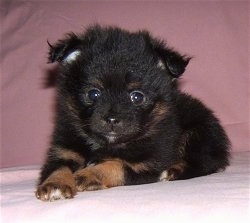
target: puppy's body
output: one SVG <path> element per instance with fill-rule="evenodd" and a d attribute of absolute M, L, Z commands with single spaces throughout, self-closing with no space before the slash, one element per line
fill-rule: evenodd
<path fill-rule="evenodd" d="M 117 28 L 104 28 L 96 26 L 90 28 L 83 34 L 78 36 L 71 34 L 65 39 L 58 42 L 55 46 L 51 46 L 49 62 L 60 61 L 60 72 L 57 83 L 58 95 L 58 102 L 56 123 L 53 137 L 46 161 L 42 169 L 36 195 L 41 200 L 54 200 L 73 197 L 78 191 L 102 189 L 117 186 L 150 183 L 159 181 L 185 179 L 210 174 L 223 169 L 228 165 L 229 147 L 229 140 L 213 113 L 198 100 L 180 92 L 177 85 L 177 79 L 184 71 L 189 59 L 166 47 L 163 42 L 153 38 L 146 32 L 131 33 Z"/>

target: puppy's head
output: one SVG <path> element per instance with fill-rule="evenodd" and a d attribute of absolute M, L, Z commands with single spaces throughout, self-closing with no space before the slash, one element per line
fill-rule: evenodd
<path fill-rule="evenodd" d="M 58 81 L 59 95 L 59 104 L 71 119 L 78 131 L 93 139 L 98 139 L 110 144 L 116 144 L 129 142 L 136 139 L 150 136 L 157 133 L 161 125 L 171 112 L 172 102 L 174 98 L 176 90 L 176 86 L 173 80 L 179 77 L 184 71 L 189 61 L 189 59 L 166 47 L 163 42 L 151 37 L 149 33 L 145 31 L 141 31 L 133 33 L 122 30 L 118 28 L 94 26 L 87 29 L 85 33 L 80 35 L 70 34 L 64 39 L 59 41 L 54 46 L 50 45 L 50 53 L 49 62 L 59 61 L 61 70 Z"/>

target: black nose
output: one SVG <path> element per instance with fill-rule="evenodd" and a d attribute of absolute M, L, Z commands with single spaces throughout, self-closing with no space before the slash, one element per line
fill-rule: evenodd
<path fill-rule="evenodd" d="M 109 117 L 105 118 L 105 121 L 110 124 L 115 125 L 113 124 L 118 124 L 120 122 L 117 118 L 113 117 Z"/>

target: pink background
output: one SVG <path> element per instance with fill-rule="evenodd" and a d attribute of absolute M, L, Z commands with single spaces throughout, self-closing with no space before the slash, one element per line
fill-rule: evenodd
<path fill-rule="evenodd" d="M 53 43 L 65 33 L 71 31 L 79 32 L 89 24 L 97 23 L 117 25 L 130 30 L 135 30 L 144 28 L 150 31 L 156 36 L 166 40 L 168 44 L 181 52 L 186 53 L 194 57 L 182 79 L 182 89 L 203 100 L 209 107 L 213 109 L 225 128 L 233 144 L 233 151 L 250 151 L 249 140 L 249 103 L 250 99 L 249 84 L 249 1 L 235 1 L 117 1 L 34 1 L 25 1 L 27 2 L 8 0 L 10 1 L 1 1 L 1 88 L 1 114 L 2 118 L 1 145 L 1 167 L 32 164 L 41 164 L 44 159 L 49 143 L 53 127 L 54 107 L 54 88 L 45 86 L 45 81 L 53 66 L 46 64 L 47 50 L 47 40 Z"/>

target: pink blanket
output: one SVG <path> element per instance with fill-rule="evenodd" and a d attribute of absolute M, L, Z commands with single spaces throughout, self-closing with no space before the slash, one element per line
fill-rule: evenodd
<path fill-rule="evenodd" d="M 53 72 L 53 65 L 46 64 L 48 47 L 47 40 L 54 44 L 66 32 L 72 31 L 77 33 L 81 31 L 87 26 L 96 22 L 105 25 L 115 25 L 133 31 L 140 29 L 147 29 L 155 36 L 165 40 L 168 45 L 183 53 L 193 57 L 181 81 L 182 89 L 200 99 L 208 106 L 213 109 L 225 128 L 232 142 L 232 151 L 250 151 L 249 112 L 249 5 L 248 1 L 218 0 L 199 0 L 131 1 L 123 1 L 119 0 L 111 1 L 85 1 L 73 0 L 69 1 L 8 0 L 0 2 L 1 13 L 0 18 L 1 23 L 0 34 L 1 38 L 0 75 L 2 87 L 1 110 L 3 131 L 1 137 L 2 145 L 0 167 L 41 164 L 44 159 L 44 155 L 49 143 L 53 127 L 54 114 L 54 88 L 49 87 L 54 77 Z"/>
<path fill-rule="evenodd" d="M 1 214 L 3 223 L 33 223 L 58 222 L 62 223 L 103 222 L 165 222 L 212 222 L 217 223 L 230 222 L 234 223 L 237 222 L 242 223 L 249 222 L 250 218 L 249 211 L 249 164 L 250 152 L 240 152 L 233 154 L 231 165 L 225 172 L 218 173 L 203 177 L 183 181 L 165 182 L 144 185 L 120 187 L 99 191 L 79 193 L 74 199 L 52 202 L 43 202 L 35 198 L 34 194 L 36 181 L 38 174 L 38 167 L 31 166 L 3 169 L 1 169 Z"/>

